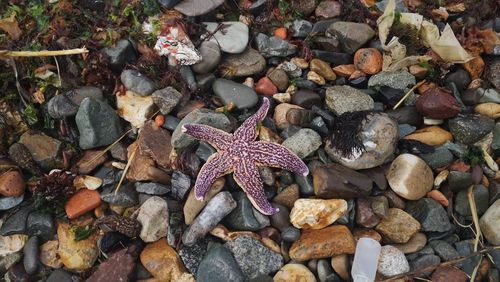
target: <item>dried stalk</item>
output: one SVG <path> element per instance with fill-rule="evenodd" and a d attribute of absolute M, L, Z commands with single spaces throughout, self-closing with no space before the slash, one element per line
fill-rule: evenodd
<path fill-rule="evenodd" d="M 409 96 L 415 89 L 419 87 L 427 81 L 425 80 L 423 80 L 413 86 L 398 102 L 393 108 L 393 110 L 397 109 Z"/>
<path fill-rule="evenodd" d="M 88 53 L 89 51 L 84 47 L 82 48 L 62 50 L 53 50 L 31 51 L 18 51 L 0 50 L 0 56 L 11 57 L 43 57 L 58 56 L 71 55 Z"/>
<path fill-rule="evenodd" d="M 125 178 L 129 168 L 133 161 L 137 150 L 139 148 L 135 148 L 135 150 L 133 150 L 123 171 L 122 175 L 118 184 L 115 191 L 115 195 L 119 192 L 119 188 L 120 189 L 124 179 Z"/>

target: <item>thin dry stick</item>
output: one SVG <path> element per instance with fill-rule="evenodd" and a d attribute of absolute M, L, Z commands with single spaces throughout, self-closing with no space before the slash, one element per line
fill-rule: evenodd
<path fill-rule="evenodd" d="M 121 187 L 121 185 L 123 181 L 126 176 L 127 173 L 130 166 L 131 165 L 136 153 L 137 149 L 137 147 L 136 147 L 131 154 L 131 155 L 123 171 L 123 173 L 117 186 L 115 191 L 115 195 L 116 195 Z"/>
<path fill-rule="evenodd" d="M 84 47 L 82 48 L 62 50 L 53 50 L 31 51 L 18 51 L 0 50 L 0 56 L 13 57 L 41 57 L 58 56 L 71 55 L 88 53 L 89 51 Z"/>
<path fill-rule="evenodd" d="M 92 164 L 94 162 L 98 159 L 103 156 L 110 150 L 121 140 L 130 132 L 134 129 L 132 128 L 128 130 L 117 139 L 111 144 L 98 154 L 93 157 L 88 163 Z"/>
<path fill-rule="evenodd" d="M 409 96 L 415 89 L 419 87 L 424 83 L 426 82 L 426 80 L 422 80 L 411 88 L 398 102 L 393 108 L 393 110 L 398 108 Z"/>
<path fill-rule="evenodd" d="M 472 185 L 468 188 L 467 195 L 469 204 L 476 232 L 475 231 L 474 249 L 473 249 L 476 253 L 479 242 L 479 240 L 481 236 L 481 230 L 479 225 L 479 221 L 477 212 L 477 208 L 475 202 L 473 191 L 474 189 L 474 185 Z M 482 260 L 482 257 L 481 257 L 474 269 L 471 275 L 470 281 L 474 281 L 477 274 L 477 272 Z"/>
<path fill-rule="evenodd" d="M 475 252 L 467 256 L 462 257 L 445 262 L 437 265 L 433 265 L 418 269 L 414 271 L 401 274 L 390 277 L 385 280 L 380 281 L 382 282 L 386 282 L 393 281 L 406 277 L 413 277 L 426 272 L 429 272 L 439 267 L 451 266 L 466 260 L 472 257 L 493 251 L 494 250 L 500 249 L 500 246 L 495 246 L 493 247 L 488 247 L 481 250 L 477 252 Z"/>

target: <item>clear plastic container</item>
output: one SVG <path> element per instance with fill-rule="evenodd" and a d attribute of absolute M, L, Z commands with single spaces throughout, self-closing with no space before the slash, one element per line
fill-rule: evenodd
<path fill-rule="evenodd" d="M 352 267 L 351 272 L 352 277 L 354 282 L 371 282 L 375 281 L 376 274 L 378 262 L 379 257 L 381 249 L 381 245 L 377 241 L 370 238 L 360 238 L 357 243 L 356 250 Z"/>

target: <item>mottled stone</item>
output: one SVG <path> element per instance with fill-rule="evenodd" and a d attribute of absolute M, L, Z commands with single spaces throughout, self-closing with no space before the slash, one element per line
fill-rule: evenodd
<path fill-rule="evenodd" d="M 377 271 L 384 276 L 388 277 L 401 274 L 409 271 L 410 267 L 408 262 L 403 252 L 393 246 L 389 245 L 386 245 L 381 248 L 381 251 L 378 262 Z"/>
<path fill-rule="evenodd" d="M 400 209 L 395 208 L 391 208 L 388 213 L 387 218 L 382 219 L 378 225 L 376 226 L 376 230 L 388 241 L 392 243 L 405 243 L 409 241 L 411 237 L 415 235 L 421 228 L 421 224 L 416 220 L 412 216 Z"/>
<path fill-rule="evenodd" d="M 283 264 L 283 257 L 279 254 L 269 249 L 263 245 L 257 240 L 253 238 L 245 236 L 240 236 L 233 240 L 226 243 L 225 246 L 231 251 L 243 274 L 246 279 L 251 279 L 260 275 L 273 273 L 280 269 Z"/>
<path fill-rule="evenodd" d="M 20 138 L 19 143 L 23 144 L 29 151 L 35 162 L 45 170 L 50 170 L 56 168 L 63 168 L 63 163 L 62 154 L 61 154 L 63 147 L 63 143 L 58 140 L 51 137 L 43 133 L 32 130 L 29 130 L 22 134 Z"/>
<path fill-rule="evenodd" d="M 252 76 L 263 72 L 266 66 L 266 62 L 264 57 L 256 50 L 252 48 L 247 48 L 245 51 L 239 54 L 230 54 L 224 57 L 220 65 L 219 66 L 219 70 L 223 77 L 227 78 L 238 77 L 243 77 Z"/>
<path fill-rule="evenodd" d="M 374 105 L 374 101 L 370 96 L 359 90 L 349 86 L 343 85 L 338 85 L 327 88 L 326 93 L 326 104 L 331 111 L 336 115 L 340 115 L 344 113 L 351 112 L 369 110 L 373 110 Z"/>
<path fill-rule="evenodd" d="M 316 199 L 300 199 L 295 202 L 290 214 L 291 223 L 297 228 L 302 229 L 321 229 L 335 222 L 340 217 L 347 213 L 347 201 L 340 199 L 332 199 L 328 200 Z"/>

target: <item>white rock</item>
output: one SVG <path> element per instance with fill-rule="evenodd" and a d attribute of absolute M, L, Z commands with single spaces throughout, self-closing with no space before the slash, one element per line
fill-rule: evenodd
<path fill-rule="evenodd" d="M 400 196 L 408 200 L 417 200 L 423 197 L 432 189 L 434 180 L 432 171 L 425 161 L 415 155 L 409 154 L 401 154 L 392 162 L 387 175 L 387 179 L 390 186 L 393 191 Z"/>
<path fill-rule="evenodd" d="M 144 125 L 145 121 L 149 119 L 154 112 L 156 107 L 151 96 L 143 97 L 131 91 L 126 91 L 125 95 L 117 95 L 117 108 L 119 116 L 131 123 L 135 128 L 140 128 Z"/>
<path fill-rule="evenodd" d="M 153 196 L 144 202 L 141 206 L 138 215 L 137 220 L 141 223 L 142 227 L 140 234 L 140 238 L 145 242 L 154 242 L 167 235 L 169 224 L 169 215 L 167 203 L 165 200 L 157 196 Z"/>
<path fill-rule="evenodd" d="M 290 213 L 290 218 L 291 222 L 296 228 L 303 229 L 321 229 L 335 222 L 339 218 L 347 213 L 348 205 L 346 201 L 342 199 L 330 199 L 326 200 L 322 199 L 299 199 L 294 202 L 294 205 Z"/>
<path fill-rule="evenodd" d="M 480 221 L 480 226 L 483 234 L 489 243 L 496 245 L 500 245 L 500 224 L 499 226 L 500 218 L 500 199 L 497 199 L 487 210 L 481 218 Z"/>
<path fill-rule="evenodd" d="M 277 272 L 273 278 L 273 281 L 278 282 L 298 281 L 305 282 L 315 282 L 317 281 L 313 273 L 305 266 L 301 264 L 291 263 L 285 265 Z"/>
<path fill-rule="evenodd" d="M 386 245 L 381 248 L 381 252 L 379 258 L 378 265 L 377 269 L 379 273 L 387 277 L 404 273 L 410 270 L 409 264 L 403 252 L 395 247 L 390 245 Z"/>
<path fill-rule="evenodd" d="M 20 234 L 15 234 L 17 235 L 1 236 L 0 237 L 0 256 L 5 256 L 20 251 L 24 246 L 29 236 Z"/>
<path fill-rule="evenodd" d="M 229 53 L 235 54 L 242 53 L 246 48 L 248 43 L 249 37 L 249 31 L 248 26 L 240 22 L 225 22 L 219 23 L 209 22 L 205 22 L 202 24 L 206 25 L 207 31 L 212 32 L 216 31 L 220 24 L 225 25 L 225 28 L 220 28 L 211 36 L 210 41 L 217 43 L 220 47 L 222 51 Z"/>

